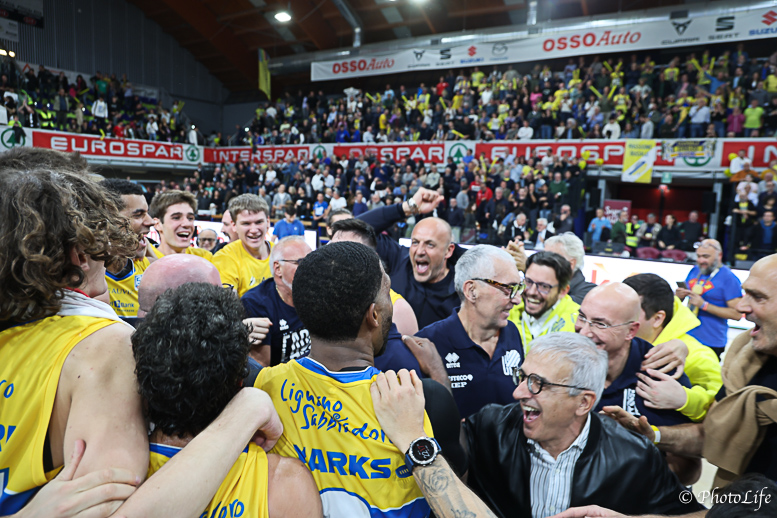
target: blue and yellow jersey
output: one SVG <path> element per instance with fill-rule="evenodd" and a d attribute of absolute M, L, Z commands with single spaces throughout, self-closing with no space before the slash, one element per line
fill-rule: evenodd
<path fill-rule="evenodd" d="M 240 241 L 236 241 L 227 245 L 217 252 L 212 261 L 219 271 L 222 283 L 230 284 L 236 287 L 240 298 L 250 289 L 260 284 L 263 280 L 272 276 L 269 260 L 269 254 L 265 260 L 256 259 L 247 251 Z M 264 241 L 270 249 L 273 245 L 268 241 Z"/>
<path fill-rule="evenodd" d="M 11 327 L 0 334 L 0 516 L 12 515 L 27 504 L 37 491 L 57 474 L 60 468 L 47 473 L 44 469 L 43 457 L 46 439 L 61 372 L 65 361 L 72 349 L 81 341 L 95 332 L 117 322 L 109 319 L 80 316 L 53 316 L 44 319 Z"/>
<path fill-rule="evenodd" d="M 263 449 L 251 442 L 238 458 L 200 518 L 220 517 L 269 518 L 268 503 L 268 464 L 267 457 Z M 150 458 L 148 478 L 156 472 L 181 449 L 176 447 L 152 443 L 149 446 Z"/>
<path fill-rule="evenodd" d="M 213 255 L 210 251 L 200 248 L 191 246 L 187 248 L 183 253 L 194 255 L 201 257 L 209 261 L 209 262 L 213 262 Z M 151 247 L 152 251 L 156 256 L 158 258 L 164 257 L 164 254 L 156 247 Z"/>
<path fill-rule="evenodd" d="M 284 433 L 271 453 L 298 458 L 311 470 L 322 498 L 324 516 L 427 517 L 431 511 L 405 462 L 404 456 L 387 438 L 374 413 L 370 387 L 379 371 L 372 366 L 360 371 L 332 372 L 316 361 L 308 357 L 273 367 L 261 369 L 254 386 L 267 392 L 273 401 L 284 427 Z M 424 428 L 427 435 L 432 436 L 431 425 L 425 413 Z"/>
<path fill-rule="evenodd" d="M 106 270 L 106 278 L 110 300 L 110 304 L 118 316 L 122 318 L 137 318 L 139 306 L 138 299 L 138 289 L 144 271 L 149 267 L 150 263 L 149 259 L 145 257 L 128 261 L 129 268 L 115 275 Z"/>

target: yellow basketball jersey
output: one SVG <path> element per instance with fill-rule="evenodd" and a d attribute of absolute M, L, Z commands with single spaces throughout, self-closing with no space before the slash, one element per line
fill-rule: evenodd
<path fill-rule="evenodd" d="M 238 294 L 241 298 L 249 289 L 259 285 L 265 279 L 272 276 L 269 260 L 269 254 L 266 260 L 259 260 L 254 257 L 245 249 L 240 241 L 236 241 L 227 245 L 217 252 L 213 259 L 213 263 L 219 271 L 222 283 L 227 283 L 237 287 Z M 271 248 L 272 243 L 266 241 Z"/>
<path fill-rule="evenodd" d="M 393 305 L 395 304 L 397 300 L 403 299 L 404 301 L 404 297 L 393 290 L 390 290 L 390 299 Z"/>
<path fill-rule="evenodd" d="M 110 300 L 110 304 L 118 316 L 123 318 L 132 317 L 137 317 L 139 308 L 138 299 L 138 289 L 143 273 L 148 267 L 150 263 L 148 258 L 144 257 L 145 258 L 132 260 L 132 270 L 121 276 L 115 276 L 106 270 L 106 278 Z"/>
<path fill-rule="evenodd" d="M 109 319 L 79 316 L 53 316 L 40 320 L 15 326 L 0 333 L 0 491 L 0 516 L 13 514 L 23 507 L 35 494 L 38 490 L 55 476 L 59 469 L 46 473 L 43 464 L 44 447 L 61 371 L 68 354 L 81 341 L 95 332 L 117 322 Z"/>
<path fill-rule="evenodd" d="M 209 262 L 213 262 L 213 255 L 210 251 L 192 246 L 185 249 L 184 253 L 198 256 L 203 258 L 209 261 Z M 164 254 L 156 247 L 151 247 L 154 254 L 159 258 L 164 257 Z"/>
<path fill-rule="evenodd" d="M 200 518 L 234 517 L 251 518 L 269 518 L 268 503 L 268 464 L 267 457 L 263 449 L 252 442 L 240 455 Z M 182 449 L 165 445 L 150 443 L 150 459 L 148 477 L 152 475 Z"/>
<path fill-rule="evenodd" d="M 430 509 L 405 462 L 404 457 L 385 435 L 375 415 L 369 388 L 379 371 L 371 366 L 361 371 L 332 372 L 316 361 L 307 357 L 259 371 L 255 386 L 264 390 L 271 396 L 284 426 L 284 434 L 271 452 L 290 457 L 297 457 L 311 470 L 322 498 L 324 516 L 375 517 L 381 516 L 424 517 L 430 515 Z M 431 425 L 425 413 L 424 430 L 432 437 Z"/>

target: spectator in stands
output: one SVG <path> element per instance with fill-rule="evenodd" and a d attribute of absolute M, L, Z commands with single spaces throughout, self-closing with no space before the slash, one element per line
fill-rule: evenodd
<path fill-rule="evenodd" d="M 517 138 L 520 140 L 529 140 L 533 138 L 534 133 L 534 129 L 530 125 L 528 120 L 524 120 L 521 128 L 517 132 Z"/>
<path fill-rule="evenodd" d="M 280 184 L 277 188 L 275 195 L 273 197 L 272 204 L 273 214 L 275 218 L 280 218 L 284 217 L 285 211 L 286 206 L 291 202 L 291 197 L 286 191 L 286 184 Z"/>
<path fill-rule="evenodd" d="M 296 219 L 296 211 L 295 207 L 289 205 L 284 208 L 285 213 L 285 217 L 276 223 L 273 230 L 273 241 L 277 243 L 280 240 L 288 236 L 304 236 L 305 232 L 305 228 L 302 222 Z"/>
<path fill-rule="evenodd" d="M 707 104 L 706 99 L 700 98 L 694 106 L 690 108 L 689 114 L 691 127 L 690 138 L 702 138 L 711 119 L 711 111 Z"/>
<path fill-rule="evenodd" d="M 559 214 L 556 217 L 553 222 L 553 232 L 558 235 L 567 232 L 572 232 L 574 229 L 574 219 L 571 215 L 571 207 L 567 203 L 561 206 Z"/>
<path fill-rule="evenodd" d="M 199 232 L 197 239 L 197 243 L 199 247 L 212 253 L 213 253 L 218 243 L 218 235 L 214 229 L 206 228 Z"/>
<path fill-rule="evenodd" d="M 747 251 L 749 260 L 757 260 L 777 252 L 777 236 L 774 231 L 776 227 L 774 214 L 774 210 L 768 210 L 763 212 L 761 217 L 749 230 L 749 234 L 746 245 L 740 247 L 740 250 Z"/>
<path fill-rule="evenodd" d="M 522 367 L 515 372 L 516 389 L 513 395 L 517 402 L 506 406 L 491 405 L 465 420 L 463 430 L 469 449 L 468 484 L 500 516 L 549 516 L 564 510 L 571 504 L 602 504 L 624 513 L 649 512 L 659 514 L 676 514 L 703 508 L 692 498 L 684 505 L 678 497 L 685 490 L 669 470 L 662 456 L 653 446 L 594 411 L 604 389 L 608 356 L 585 337 L 569 333 L 552 333 L 533 342 Z"/>
<path fill-rule="evenodd" d="M 658 234 L 661 229 L 661 225 L 657 222 L 655 214 L 649 213 L 647 217 L 647 221 L 642 224 L 637 231 L 636 236 L 638 239 L 638 247 L 655 247 Z"/>
<path fill-rule="evenodd" d="M 665 218 L 665 225 L 661 229 L 656 236 L 656 241 L 658 249 L 663 250 L 671 250 L 677 248 L 681 241 L 681 234 L 677 224 L 676 223 L 676 218 L 671 214 L 667 214 Z"/>
<path fill-rule="evenodd" d="M 685 281 L 687 287 L 677 289 L 676 294 L 681 300 L 688 297 L 690 306 L 701 322 L 699 327 L 689 332 L 692 336 L 715 351 L 720 356 L 727 342 L 727 319 L 740 320 L 741 314 L 736 308 L 741 298 L 741 283 L 728 267 L 722 264 L 722 252 L 720 242 L 706 238 L 697 249 L 696 266 L 690 271 Z"/>
<path fill-rule="evenodd" d="M 545 244 L 545 250 L 559 254 L 569 262 L 572 270 L 572 276 L 569 282 L 569 290 L 568 295 L 575 303 L 580 304 L 588 292 L 597 285 L 586 281 L 582 271 L 584 266 L 585 254 L 584 245 L 581 239 L 577 237 L 574 233 L 567 232 L 552 237 L 547 240 Z"/>
<path fill-rule="evenodd" d="M 615 140 L 619 139 L 621 135 L 621 128 L 617 120 L 617 115 L 610 115 L 609 121 L 604 127 L 602 131 L 604 138 Z"/>
<path fill-rule="evenodd" d="M 532 233 L 532 238 L 534 241 L 534 250 L 541 250 L 545 249 L 545 244 L 546 240 L 554 236 L 554 235 L 551 231 L 547 229 L 548 224 L 547 219 L 543 218 L 538 218 L 535 229 Z"/>
<path fill-rule="evenodd" d="M 755 138 L 761 136 L 761 130 L 763 126 L 764 110 L 758 99 L 752 99 L 748 108 L 744 109 L 744 115 L 745 119 L 744 126 L 744 137 Z"/>
<path fill-rule="evenodd" d="M 533 231 L 529 224 L 525 213 L 519 212 L 513 219 L 511 223 L 507 227 L 503 235 L 503 246 L 507 246 L 510 242 L 521 243 L 525 241 L 530 241 Z"/>
<path fill-rule="evenodd" d="M 455 287 L 462 306 L 447 318 L 422 328 L 416 335 L 434 343 L 440 356 L 445 359 L 448 375 L 452 381 L 452 391 L 461 415 L 468 416 L 490 403 L 505 404 L 510 402 L 513 384 L 510 376 L 514 367 L 519 368 L 523 361 L 523 348 L 518 331 L 508 317 L 512 308 L 519 303 L 520 294 L 523 289 L 523 277 L 517 269 L 512 257 L 505 251 L 489 245 L 478 245 L 466 251 L 456 263 Z"/>
<path fill-rule="evenodd" d="M 678 248 L 687 251 L 692 251 L 696 248 L 693 246 L 703 238 L 703 228 L 701 224 L 698 220 L 698 211 L 691 211 L 688 216 L 688 220 L 680 224 L 680 230 L 682 235 L 682 239 Z"/>
<path fill-rule="evenodd" d="M 454 243 L 459 243 L 461 238 L 461 232 L 464 225 L 464 211 L 458 206 L 457 197 L 448 199 L 449 205 L 445 211 L 444 218 L 451 227 L 452 239 Z"/>
<path fill-rule="evenodd" d="M 591 238 L 592 242 L 607 241 L 609 236 L 612 225 L 609 218 L 605 217 L 603 208 L 596 208 L 596 215 L 589 224 L 588 230 L 591 234 Z M 605 233 L 605 228 L 608 231 Z"/>
<path fill-rule="evenodd" d="M 313 221 L 315 225 L 321 222 L 325 219 L 329 212 L 329 204 L 325 201 L 323 192 L 318 192 L 317 196 L 317 200 L 314 205 L 313 214 Z"/>
<path fill-rule="evenodd" d="M 368 204 L 364 202 L 364 197 L 361 191 L 357 190 L 354 196 L 354 201 L 353 203 L 352 212 L 355 217 L 361 215 L 369 210 Z"/>
<path fill-rule="evenodd" d="M 618 220 L 613 224 L 610 239 L 612 243 L 625 244 L 627 235 L 627 226 L 629 222 L 629 218 L 628 211 L 624 210 L 619 211 L 617 216 Z"/>

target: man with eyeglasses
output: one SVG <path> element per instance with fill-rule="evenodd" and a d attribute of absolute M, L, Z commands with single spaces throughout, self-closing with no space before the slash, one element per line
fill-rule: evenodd
<path fill-rule="evenodd" d="M 213 253 L 218 243 L 218 235 L 215 230 L 208 228 L 201 230 L 197 238 L 198 246 Z"/>
<path fill-rule="evenodd" d="M 573 273 L 570 262 L 561 255 L 553 252 L 543 251 L 531 255 L 526 262 L 525 289 L 522 294 L 520 303 L 511 310 L 509 318 L 517 327 L 521 336 L 521 340 L 526 350 L 533 339 L 551 332 L 566 331 L 570 332 L 574 331 L 575 316 L 580 307 L 568 294 Z"/>
<path fill-rule="evenodd" d="M 683 505 L 680 496 L 685 489 L 670 471 L 657 448 L 639 436 L 623 429 L 614 421 L 594 411 L 604 389 L 608 367 L 607 354 L 586 337 L 572 333 L 561 332 L 544 335 L 533 342 L 522 366 L 514 370 L 516 387 L 513 393 L 514 403 L 503 406 L 489 405 L 464 421 L 464 434 L 469 451 L 468 484 L 498 516 L 544 518 L 563 511 L 572 506 L 603 505 L 622 513 L 646 512 L 669 515 L 698 510 L 702 508 L 691 496 L 691 502 Z"/>
<path fill-rule="evenodd" d="M 594 288 L 584 299 L 575 323 L 576 331 L 593 340 L 596 345 L 608 353 L 608 368 L 604 392 L 595 410 L 614 411 L 618 406 L 634 417 L 644 416 L 655 426 L 673 426 L 691 423 L 691 419 L 678 410 L 657 408 L 652 402 L 645 401 L 649 398 L 644 385 L 651 383 L 653 379 L 642 367 L 646 354 L 652 350 L 652 344 L 638 337 L 641 304 L 637 293 L 628 285 L 613 282 Z M 671 454 L 667 460 L 682 482 L 688 485 L 696 482 L 701 473 L 701 464 L 699 460 Z M 691 383 L 686 375 L 682 374 L 677 381 L 683 387 L 691 389 Z"/>
<path fill-rule="evenodd" d="M 289 236 L 279 241 L 270 254 L 270 262 L 272 277 L 265 280 L 258 286 L 250 290 L 241 298 L 246 314 L 250 318 L 267 318 L 270 323 L 268 334 L 261 343 L 252 345 L 250 356 L 263 366 L 276 365 L 307 356 L 310 351 L 310 338 L 295 309 L 292 294 L 292 284 L 298 265 L 311 251 L 303 236 Z"/>
<path fill-rule="evenodd" d="M 508 320 L 510 312 L 519 301 L 524 281 L 511 255 L 505 251 L 490 245 L 478 245 L 465 252 L 457 263 L 454 284 L 462 305 L 449 317 L 419 330 L 416 336 L 429 339 L 434 343 L 445 364 L 454 397 L 462 416 L 469 416 L 490 403 L 505 404 L 511 402 L 512 385 L 511 378 L 513 368 L 522 365 L 524 355 L 520 336 L 514 324 Z"/>

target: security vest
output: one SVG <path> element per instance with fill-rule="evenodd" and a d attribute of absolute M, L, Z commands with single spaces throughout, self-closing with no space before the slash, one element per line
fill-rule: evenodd
<path fill-rule="evenodd" d="M 630 222 L 626 224 L 626 239 L 625 241 L 626 245 L 632 248 L 636 248 L 638 245 L 638 239 L 636 233 L 640 227 L 640 225 L 635 225 Z"/>
<path fill-rule="evenodd" d="M 564 297 L 559 299 L 553 307 L 549 309 L 545 315 L 543 315 L 544 321 L 540 330 L 536 335 L 532 334 L 529 315 L 525 313 L 523 302 L 513 308 L 510 313 L 508 319 L 514 323 L 518 329 L 525 352 L 528 353 L 532 340 L 549 333 L 554 332 L 575 332 L 575 326 L 576 316 L 581 306 L 573 301 L 569 295 L 565 295 Z"/>

